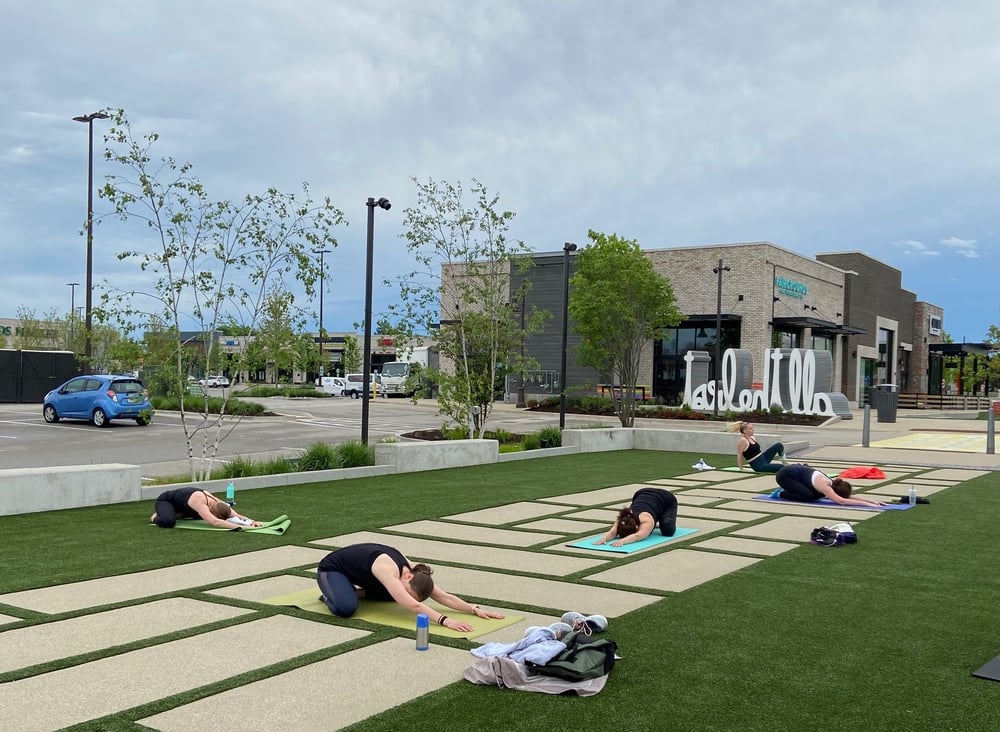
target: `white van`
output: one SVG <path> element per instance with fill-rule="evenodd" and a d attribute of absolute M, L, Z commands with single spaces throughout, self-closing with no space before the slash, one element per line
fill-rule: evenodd
<path fill-rule="evenodd" d="M 364 376 L 361 372 L 354 374 L 348 374 L 345 376 L 346 384 L 342 392 L 344 396 L 349 396 L 356 399 L 362 397 L 364 389 Z M 369 385 L 369 396 L 375 396 L 378 380 L 378 374 L 373 371 Z"/>

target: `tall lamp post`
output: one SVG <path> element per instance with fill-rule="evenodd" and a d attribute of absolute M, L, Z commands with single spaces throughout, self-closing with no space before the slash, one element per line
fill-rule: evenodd
<path fill-rule="evenodd" d="M 88 124 L 89 136 L 88 161 L 88 180 L 86 272 L 85 325 L 86 329 L 84 353 L 88 371 L 91 367 L 92 345 L 92 318 L 93 312 L 92 303 L 93 254 L 93 120 L 98 119 L 107 119 L 111 116 L 101 111 L 76 117 L 72 120 Z"/>
<path fill-rule="evenodd" d="M 69 320 L 70 326 L 69 332 L 70 350 L 73 346 L 74 333 L 75 305 L 75 288 L 80 284 L 76 282 L 69 283 L 65 283 L 71 288 L 71 307 Z"/>
<path fill-rule="evenodd" d="M 717 273 L 717 301 L 716 324 L 715 365 L 715 397 L 713 401 L 713 408 L 714 416 L 718 416 L 719 411 L 718 407 L 720 394 L 721 374 L 721 348 L 722 332 L 721 319 L 722 297 L 722 273 L 731 271 L 730 266 L 723 266 L 723 261 L 720 257 L 717 267 L 713 268 L 713 273 Z"/>
<path fill-rule="evenodd" d="M 561 357 L 560 382 L 560 417 L 559 426 L 562 430 L 565 426 L 566 384 L 567 356 L 568 324 L 569 278 L 569 253 L 576 251 L 578 246 L 574 243 L 566 242 L 563 247 L 563 289 L 562 312 Z"/>
<path fill-rule="evenodd" d="M 369 197 L 366 204 L 368 208 L 367 217 L 367 242 L 365 303 L 364 326 L 363 389 L 361 440 L 363 444 L 368 445 L 368 432 L 371 368 L 371 327 L 373 258 L 374 240 L 374 211 L 376 206 L 386 211 L 391 208 L 391 203 L 387 198 L 381 197 L 377 199 Z"/>
<path fill-rule="evenodd" d="M 526 408 L 524 381 L 524 367 L 525 315 L 526 301 L 525 295 L 522 291 L 520 302 L 520 358 L 518 384 L 516 408 Z"/>
<path fill-rule="evenodd" d="M 320 250 L 313 250 L 313 254 L 320 254 L 321 280 L 319 306 L 319 370 L 320 384 L 322 387 L 322 378 L 324 375 L 324 347 L 323 315 L 324 281 L 325 276 L 324 255 L 331 252 L 331 250 L 322 249 Z"/>

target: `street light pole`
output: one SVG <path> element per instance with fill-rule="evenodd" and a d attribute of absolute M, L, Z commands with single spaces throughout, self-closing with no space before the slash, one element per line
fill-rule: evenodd
<path fill-rule="evenodd" d="M 517 399 L 515 406 L 517 408 L 526 408 L 524 381 L 524 358 L 525 324 L 525 310 L 526 306 L 525 297 L 525 293 L 522 292 L 520 306 L 520 357 Z"/>
<path fill-rule="evenodd" d="M 368 208 L 367 217 L 366 289 L 365 294 L 363 373 L 361 443 L 368 445 L 368 432 L 370 391 L 371 369 L 371 326 L 373 261 L 374 239 L 374 211 L 376 206 L 388 211 L 391 207 L 390 201 L 386 198 L 382 197 L 377 200 L 369 196 L 366 204 Z"/>
<path fill-rule="evenodd" d="M 565 242 L 563 248 L 563 288 L 562 311 L 561 358 L 560 381 L 560 417 L 559 426 L 563 430 L 565 426 L 566 384 L 568 327 L 569 274 L 569 254 L 578 249 L 575 243 Z"/>
<path fill-rule="evenodd" d="M 320 264 L 321 268 L 320 277 L 321 280 L 319 306 L 319 362 L 318 366 L 320 381 L 320 386 L 322 386 L 322 378 L 324 375 L 324 349 L 323 312 L 324 308 L 323 304 L 325 275 L 324 256 L 327 253 L 331 253 L 331 250 L 322 249 L 320 250 L 313 250 L 313 254 L 320 254 Z"/>
<path fill-rule="evenodd" d="M 715 394 L 713 402 L 713 408 L 714 416 L 718 416 L 719 411 L 718 408 L 721 386 L 721 344 L 722 336 L 721 319 L 722 297 L 722 273 L 731 271 L 730 266 L 723 266 L 723 261 L 720 257 L 717 267 L 713 268 L 713 273 L 717 273 L 717 302 L 716 325 L 715 364 Z"/>
<path fill-rule="evenodd" d="M 92 342 L 92 318 L 93 314 L 92 301 L 93 279 L 93 120 L 98 119 L 107 119 L 111 116 L 103 112 L 95 112 L 90 114 L 74 117 L 72 120 L 87 124 L 89 133 L 88 162 L 88 194 L 87 215 L 86 288 L 85 309 L 86 327 L 84 352 L 87 369 L 91 370 Z"/>
<path fill-rule="evenodd" d="M 72 282 L 70 283 L 66 283 L 71 289 L 71 307 L 69 321 L 70 325 L 69 340 L 70 350 L 73 347 L 75 310 L 75 288 L 80 284 L 76 282 Z"/>

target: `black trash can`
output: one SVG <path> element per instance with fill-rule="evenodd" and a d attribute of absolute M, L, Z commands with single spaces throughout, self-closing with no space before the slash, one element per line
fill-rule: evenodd
<path fill-rule="evenodd" d="M 882 384 L 869 390 L 869 397 L 870 403 L 874 406 L 877 412 L 877 421 L 881 423 L 896 423 L 898 404 L 898 395 L 894 384 Z"/>

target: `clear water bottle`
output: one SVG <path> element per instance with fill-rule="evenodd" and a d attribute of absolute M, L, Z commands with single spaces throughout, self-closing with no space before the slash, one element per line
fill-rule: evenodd
<path fill-rule="evenodd" d="M 227 486 L 226 493 L 226 501 L 228 505 L 233 506 L 235 503 L 235 486 L 234 481 L 230 480 Z"/>
<path fill-rule="evenodd" d="M 908 491 L 908 503 L 911 505 L 915 505 L 917 502 L 917 492 L 915 488 L 911 485 Z"/>
<path fill-rule="evenodd" d="M 429 617 L 425 614 L 421 613 L 416 616 L 416 650 L 421 651 L 429 650 Z"/>

